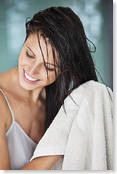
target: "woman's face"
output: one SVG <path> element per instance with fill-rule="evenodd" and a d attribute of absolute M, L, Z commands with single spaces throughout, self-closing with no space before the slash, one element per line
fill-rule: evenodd
<path fill-rule="evenodd" d="M 56 63 L 54 63 L 52 48 L 49 42 L 47 40 L 47 47 L 45 41 L 42 36 L 39 36 L 40 43 L 41 47 L 41 49 L 40 50 L 37 34 L 31 34 L 27 39 L 21 51 L 19 58 L 18 70 L 19 72 L 19 79 L 20 85 L 24 88 L 28 90 L 33 90 L 37 88 L 42 88 L 51 84 L 56 80 L 55 69 L 58 75 L 58 68 Z M 55 50 L 55 56 L 57 56 L 57 52 Z M 42 53 L 41 51 L 42 48 Z M 47 50 L 48 48 L 48 52 Z M 43 58 L 44 56 L 44 60 Z"/>

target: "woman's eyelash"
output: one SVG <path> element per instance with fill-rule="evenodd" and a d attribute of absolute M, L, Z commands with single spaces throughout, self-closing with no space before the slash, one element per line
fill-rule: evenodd
<path fill-rule="evenodd" d="M 45 63 L 45 68 L 50 71 L 55 71 L 55 68 L 50 68 L 48 64 L 47 66 Z M 29 54 L 26 50 L 26 56 L 30 58 L 34 59 L 34 56 Z"/>
<path fill-rule="evenodd" d="M 29 54 L 26 50 L 26 56 L 30 58 L 34 58 L 34 56 Z"/>
<path fill-rule="evenodd" d="M 46 69 L 51 71 L 55 71 L 55 68 L 51 68 L 47 65 L 45 65 Z"/>

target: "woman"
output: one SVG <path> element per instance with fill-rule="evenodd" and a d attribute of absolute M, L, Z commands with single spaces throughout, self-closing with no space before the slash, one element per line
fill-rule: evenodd
<path fill-rule="evenodd" d="M 75 99 L 75 95 L 80 96 L 78 95 L 85 92 L 80 91 L 82 84 L 86 89 L 90 90 L 89 86 L 97 88 L 104 88 L 98 82 L 93 61 L 87 43 L 87 39 L 81 22 L 78 16 L 68 7 L 51 7 L 35 14 L 32 19 L 26 22 L 26 39 L 20 54 L 18 66 L 0 75 L 0 112 L 0 146 L 2 149 L 0 153 L 0 169 L 35 169 L 39 170 L 44 169 L 62 169 L 63 158 L 65 154 L 66 143 L 70 134 L 70 129 L 72 126 L 72 122 L 76 116 L 74 112 L 77 110 L 79 105 Z M 48 146 L 44 150 L 46 155 L 38 155 L 41 148 L 41 142 L 44 148 L 44 143 Z M 72 111 L 73 117 L 67 117 L 68 107 L 72 107 Z M 36 154 L 32 158 L 31 163 L 29 161 L 35 149 Z M 61 141 L 56 137 L 59 135 L 61 136 Z M 57 148 L 52 143 L 54 141 Z M 69 100 L 73 102 L 70 105 Z M 68 99 L 70 95 L 72 99 Z M 49 154 L 45 152 L 49 150 Z M 53 136 L 50 135 L 53 131 Z M 75 90 L 77 93 L 73 94 Z M 63 129 L 63 136 L 61 133 Z M 38 143 L 37 149 L 35 148 Z M 56 151 L 52 150 L 56 148 Z M 4 162 L 3 159 L 7 159 Z"/>

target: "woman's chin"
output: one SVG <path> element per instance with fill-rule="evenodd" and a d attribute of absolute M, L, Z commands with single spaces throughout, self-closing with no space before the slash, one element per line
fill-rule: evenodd
<path fill-rule="evenodd" d="M 26 90 L 34 90 L 32 89 L 34 88 L 29 85 L 23 82 L 21 81 L 23 80 L 19 80 L 19 83 L 22 88 Z"/>
<path fill-rule="evenodd" d="M 20 83 L 20 85 L 23 89 L 28 90 L 34 90 L 32 88 L 28 86 L 23 84 L 24 83 Z"/>

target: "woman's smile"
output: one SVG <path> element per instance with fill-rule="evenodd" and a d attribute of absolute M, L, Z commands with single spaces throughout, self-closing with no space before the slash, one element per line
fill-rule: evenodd
<path fill-rule="evenodd" d="M 27 74 L 25 70 L 23 70 L 23 76 L 25 81 L 32 84 L 37 83 L 39 81 L 41 80 L 39 79 L 38 79 L 31 77 Z"/>

